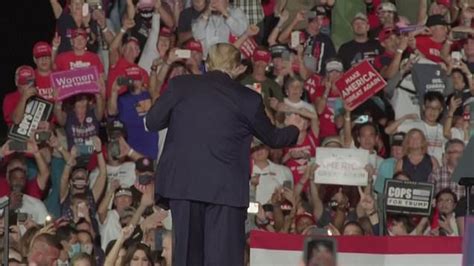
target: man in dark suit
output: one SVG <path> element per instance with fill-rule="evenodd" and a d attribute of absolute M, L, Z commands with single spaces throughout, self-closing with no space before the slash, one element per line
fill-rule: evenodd
<path fill-rule="evenodd" d="M 246 70 L 240 63 L 240 52 L 230 44 L 221 43 L 211 47 L 207 61 L 209 72 L 201 76 L 193 75 L 179 76 L 170 81 L 167 91 L 158 99 L 145 118 L 145 123 L 148 130 L 157 131 L 167 127 L 168 131 L 163 151 L 156 171 L 155 194 L 159 203 L 167 202 L 171 210 L 173 222 L 173 266 L 185 266 L 214 265 L 218 266 L 243 265 L 244 261 L 245 233 L 244 228 L 249 198 L 250 152 L 251 141 L 254 135 L 269 146 L 277 148 L 294 145 L 303 126 L 303 119 L 296 115 L 290 115 L 286 120 L 288 127 L 280 129 L 273 126 L 265 113 L 262 98 L 258 93 L 243 86 L 233 79 Z"/>

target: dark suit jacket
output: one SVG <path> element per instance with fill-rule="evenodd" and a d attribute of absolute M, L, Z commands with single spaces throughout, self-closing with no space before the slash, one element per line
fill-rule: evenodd
<path fill-rule="evenodd" d="M 156 172 L 155 192 L 158 201 L 169 199 L 184 199 L 238 207 L 247 207 L 249 199 L 250 147 L 253 136 L 270 146 L 276 148 L 295 145 L 300 130 L 293 126 L 280 129 L 273 126 L 265 113 L 262 98 L 259 94 L 233 80 L 224 72 L 212 71 L 202 75 L 188 75 L 176 77 L 169 82 L 169 87 L 151 108 L 145 118 L 146 128 L 151 131 L 157 131 L 169 127 L 163 151 Z"/>

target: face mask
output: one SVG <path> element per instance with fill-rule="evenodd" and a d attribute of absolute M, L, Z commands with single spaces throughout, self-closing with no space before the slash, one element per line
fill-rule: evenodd
<path fill-rule="evenodd" d="M 81 252 L 81 245 L 78 243 L 74 244 L 72 244 L 69 249 L 68 253 L 69 257 L 70 258 L 75 257 L 73 256 Z"/>
<path fill-rule="evenodd" d="M 81 245 L 81 251 L 90 255 L 92 254 L 93 249 L 93 245 L 91 244 L 83 244 L 85 245 Z"/>

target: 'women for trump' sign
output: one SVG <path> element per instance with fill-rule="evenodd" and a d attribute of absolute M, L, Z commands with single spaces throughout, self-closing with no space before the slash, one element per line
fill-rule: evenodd
<path fill-rule="evenodd" d="M 92 67 L 80 68 L 65 71 L 55 72 L 51 74 L 51 83 L 53 87 L 58 93 L 58 100 L 62 100 L 71 96 L 82 93 L 99 93 L 98 74 L 97 67 L 93 66 Z"/>

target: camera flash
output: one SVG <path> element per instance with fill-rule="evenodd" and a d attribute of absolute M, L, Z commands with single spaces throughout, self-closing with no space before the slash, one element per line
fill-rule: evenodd
<path fill-rule="evenodd" d="M 48 215 L 45 217 L 45 221 L 47 222 L 50 222 L 52 218 L 50 215 Z"/>

